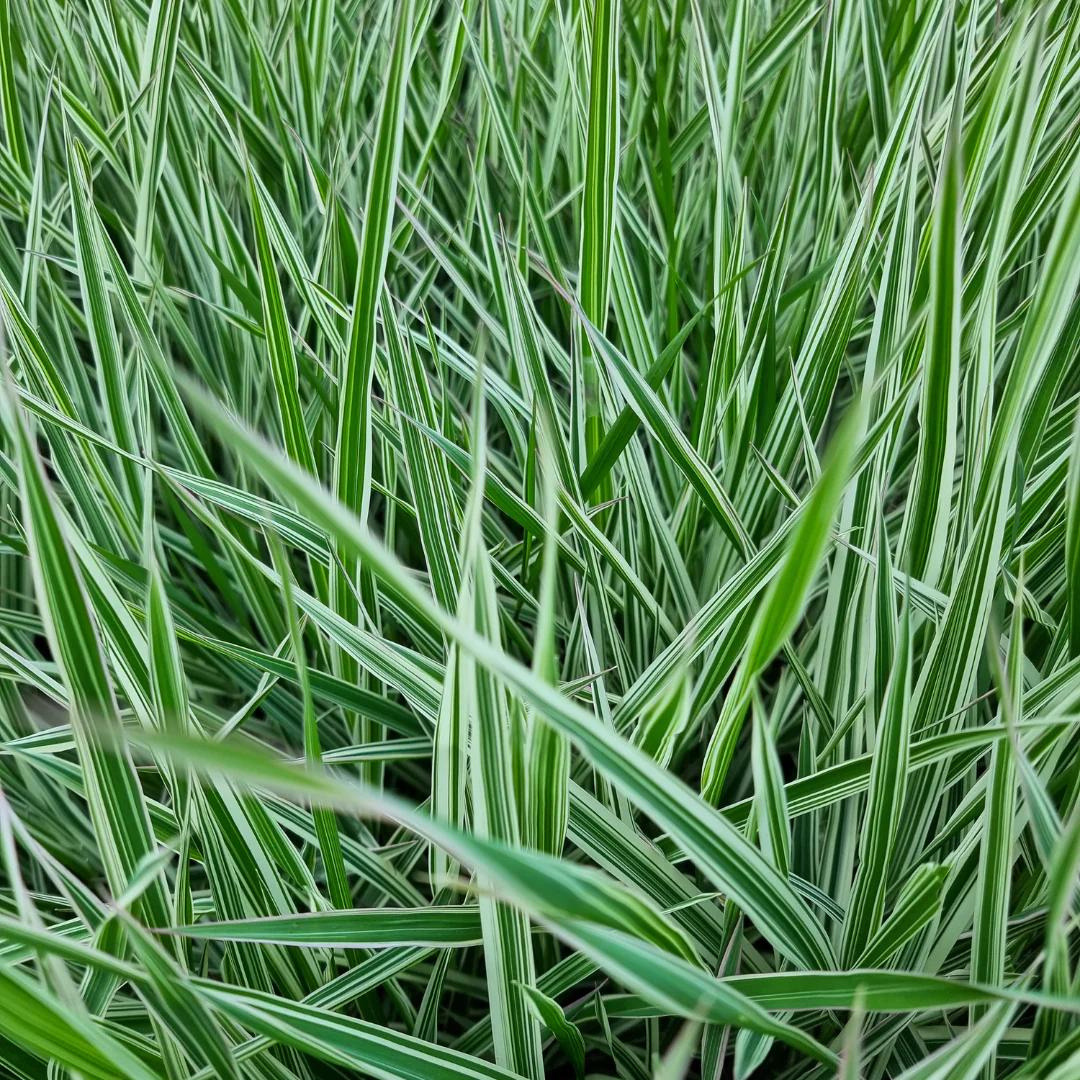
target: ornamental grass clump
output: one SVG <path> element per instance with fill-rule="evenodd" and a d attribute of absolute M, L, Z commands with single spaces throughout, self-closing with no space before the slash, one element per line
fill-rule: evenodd
<path fill-rule="evenodd" d="M 1080 21 L 1076 1 L 810 0 L 187 0 L 2 0 L 0 31 L 0 1076 L 28 1080 L 304 1080 L 361 1075 L 394 1080 L 732 1077 L 1070 1080 L 1080 1073 Z"/>

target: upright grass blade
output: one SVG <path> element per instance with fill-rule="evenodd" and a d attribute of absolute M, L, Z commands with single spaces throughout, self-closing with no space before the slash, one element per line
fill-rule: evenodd
<path fill-rule="evenodd" d="M 569 798 L 570 750 L 564 735 L 549 725 L 540 713 L 530 716 L 524 768 L 525 780 L 523 813 L 524 831 L 531 846 L 552 855 L 561 855 L 566 835 Z M 543 476 L 545 518 L 547 525 L 542 554 L 539 606 L 532 669 L 540 676 L 555 685 L 557 679 L 555 596 L 559 569 L 556 537 L 557 517 L 555 494 L 556 481 L 552 454 L 541 456 Z M 545 447 L 554 436 L 549 430 L 541 445 Z"/>
<path fill-rule="evenodd" d="M 286 316 L 283 296 L 271 248 L 259 195 L 249 167 L 248 186 L 259 273 L 259 288 L 261 299 L 263 332 L 267 346 L 280 418 L 283 442 L 291 458 L 308 471 L 315 473 L 315 458 L 305 421 L 298 385 L 298 371 L 293 348 L 292 335 Z"/>
<path fill-rule="evenodd" d="M 139 264 L 132 269 L 141 277 L 147 276 L 148 265 L 152 257 L 153 230 L 159 186 L 166 159 L 169 110 L 184 5 L 182 0 L 153 0 L 139 64 L 139 79 L 140 93 L 147 92 L 148 103 L 137 190 L 135 233 L 135 246 Z"/>
<path fill-rule="evenodd" d="M 347 346 L 339 374 L 339 397 L 334 458 L 334 490 L 346 505 L 365 520 L 370 502 L 372 477 L 372 387 L 375 364 L 376 315 L 388 257 L 401 154 L 412 31 L 412 0 L 408 0 L 398 8 L 388 71 L 377 115 L 378 120 L 355 272 L 355 285 Z M 331 574 L 335 612 L 354 623 L 359 615 L 357 567 L 353 554 L 339 552 Z M 349 681 L 357 678 L 357 666 L 346 657 L 341 662 L 340 674 Z M 363 718 L 359 728 L 364 739 L 377 738 L 377 731 Z M 378 769 L 368 768 L 369 775 L 378 775 Z"/>
<path fill-rule="evenodd" d="M 495 841 L 513 849 L 521 846 L 522 813 L 519 760 L 522 717 L 511 709 L 503 686 L 468 655 L 462 659 L 460 693 L 456 702 L 471 715 L 469 773 L 473 798 L 474 827 L 477 837 Z M 544 1072 L 539 1025 L 522 988 L 535 982 L 535 963 L 528 916 L 495 898 L 495 884 L 482 874 L 477 877 L 486 974 L 491 1010 L 496 1060 L 510 1071 L 526 1077 L 539 1077 Z M 459 606 L 459 617 L 469 620 L 477 635 L 498 644 L 498 616 L 493 582 L 487 556 L 476 541 L 480 523 L 482 480 L 484 469 L 485 421 L 482 399 L 477 395 L 472 428 L 477 444 L 471 496 L 462 547 L 463 575 Z"/>
<path fill-rule="evenodd" d="M 1080 410 L 1078 410 L 1069 451 L 1070 466 L 1066 494 L 1066 559 L 1065 568 L 1067 587 L 1068 642 L 1070 655 L 1074 657 L 1080 655 L 1080 602 L 1077 597 L 1080 586 Z"/>
<path fill-rule="evenodd" d="M 293 601 L 293 576 L 279 541 L 274 538 L 271 542 L 271 550 L 283 587 L 283 595 L 289 627 L 289 637 L 296 667 L 296 678 L 300 689 L 303 715 L 303 740 L 305 760 L 318 764 L 322 759 L 321 742 L 306 659 L 302 630 Z M 344 862 L 339 832 L 332 812 L 323 807 L 313 807 L 312 814 L 331 901 L 336 908 L 345 909 L 351 905 L 351 892 Z"/>
<path fill-rule="evenodd" d="M 72 206 L 80 284 L 88 314 L 91 345 L 98 374 L 98 384 L 108 420 L 108 434 L 121 449 L 131 454 L 137 449 L 128 382 L 108 298 L 101 250 L 92 223 L 89 162 L 82 146 L 74 142 L 68 151 L 68 179 Z M 136 467 L 130 459 L 120 461 L 128 491 L 129 502 L 137 509 L 139 505 L 140 481 Z"/>
<path fill-rule="evenodd" d="M 907 773 L 910 766 L 911 720 L 910 700 L 911 678 L 911 631 L 906 608 L 896 635 L 897 648 L 889 660 L 891 672 L 878 716 L 877 733 L 865 822 L 859 849 L 860 860 L 844 927 L 844 956 L 848 960 L 857 957 L 880 927 L 891 873 L 891 861 L 907 786 Z M 883 534 L 879 549 L 878 573 L 887 584 L 878 589 L 879 610 L 876 619 L 885 625 L 891 637 L 894 605 L 891 584 L 891 561 L 888 554 L 887 539 Z M 878 654 L 885 652 L 879 639 Z"/>
<path fill-rule="evenodd" d="M 616 218 L 620 131 L 618 37 L 621 19 L 621 0 L 594 0 L 582 5 L 581 26 L 589 35 L 587 53 L 590 63 L 585 173 L 583 195 L 580 264 L 579 272 L 581 303 L 587 318 L 602 329 L 607 317 L 610 270 Z M 602 418 L 600 373 L 590 345 L 583 341 L 582 348 L 586 460 L 591 459 L 599 449 Z"/>
<path fill-rule="evenodd" d="M 946 135 L 945 147 L 937 181 L 930 256 L 931 264 L 928 326 L 925 334 L 924 369 L 920 410 L 920 439 L 914 472 L 912 495 L 905 516 L 905 562 L 911 576 L 936 586 L 945 554 L 955 453 L 960 371 L 960 335 L 962 312 L 962 133 L 964 86 L 962 79 L 957 84 Z"/>
<path fill-rule="evenodd" d="M 13 49 L 12 24 L 9 5 L 6 1 L 0 11 L 0 80 L 6 144 L 15 163 L 24 170 L 30 166 L 30 152 L 27 144 L 16 80 L 17 76 Z"/>

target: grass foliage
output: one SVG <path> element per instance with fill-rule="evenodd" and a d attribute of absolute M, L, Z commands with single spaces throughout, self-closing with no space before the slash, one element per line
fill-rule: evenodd
<path fill-rule="evenodd" d="M 1080 1075 L 1080 299 L 1080 13 L 1074 0 L 36 0 L 0 5 L 0 1076 L 86 1080 L 601 1077 L 1073 1078 Z"/>

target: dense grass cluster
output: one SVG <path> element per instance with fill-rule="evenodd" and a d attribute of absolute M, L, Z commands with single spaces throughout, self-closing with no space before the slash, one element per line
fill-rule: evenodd
<path fill-rule="evenodd" d="M 0 1077 L 96 1080 L 379 1078 L 725 1077 L 1075 1080 L 1080 1054 L 1080 8 L 1058 0 L 1 0 L 0 52 Z"/>

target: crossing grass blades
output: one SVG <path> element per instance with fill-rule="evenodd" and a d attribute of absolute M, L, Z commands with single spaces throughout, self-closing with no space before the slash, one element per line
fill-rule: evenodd
<path fill-rule="evenodd" d="M 1069 1080 L 1080 1074 L 1080 109 L 1080 12 L 1074 0 L 734 0 L 115 0 L 1 2 L 0 25 L 0 1076 L 100 1080 L 379 1078 L 720 1077 Z"/>

